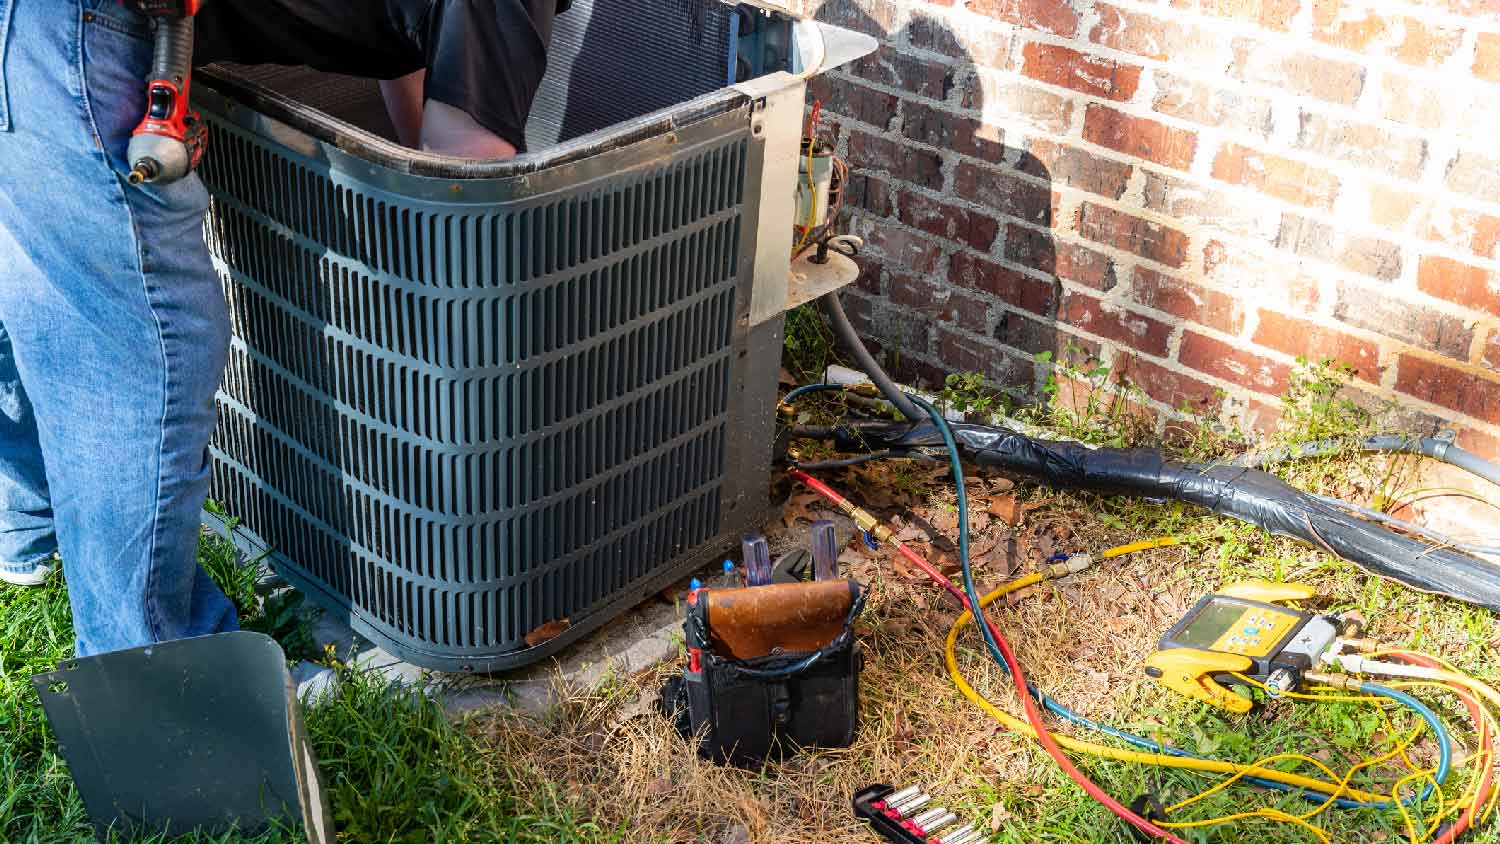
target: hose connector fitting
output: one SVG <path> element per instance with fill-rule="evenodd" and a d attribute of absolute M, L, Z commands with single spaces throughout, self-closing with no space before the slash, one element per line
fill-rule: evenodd
<path fill-rule="evenodd" d="M 1309 671 L 1305 673 L 1303 678 L 1306 682 L 1347 691 L 1361 691 L 1362 682 L 1356 678 L 1345 674 Z"/>
<path fill-rule="evenodd" d="M 1071 554 L 1065 561 L 1049 565 L 1044 568 L 1042 574 L 1049 579 L 1061 578 L 1084 571 L 1089 568 L 1096 562 L 1093 555 L 1085 553 Z"/>

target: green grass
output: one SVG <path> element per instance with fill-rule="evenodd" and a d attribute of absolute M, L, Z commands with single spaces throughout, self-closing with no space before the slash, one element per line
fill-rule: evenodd
<path fill-rule="evenodd" d="M 587 821 L 553 807 L 528 805 L 504 766 L 481 761 L 460 726 L 450 726 L 437 702 L 420 693 L 391 686 L 378 677 L 340 668 L 342 694 L 306 709 L 309 736 L 318 754 L 340 841 L 379 844 L 498 842 L 605 842 L 613 840 Z M 0 841 L 4 844 L 85 844 L 94 840 L 87 815 L 56 746 L 30 682 L 33 674 L 49 671 L 72 654 L 74 640 L 65 584 L 60 576 L 43 588 L 25 589 L 0 586 Z M 200 543 L 200 558 L 241 609 L 247 629 L 277 628 L 294 642 L 305 642 L 305 625 L 277 618 L 257 606 L 254 593 L 255 569 L 222 540 L 209 536 Z M 305 839 L 289 828 L 253 837 L 231 831 L 219 834 L 153 835 L 132 839 L 115 834 L 113 842 L 205 844 L 284 844 Z"/>

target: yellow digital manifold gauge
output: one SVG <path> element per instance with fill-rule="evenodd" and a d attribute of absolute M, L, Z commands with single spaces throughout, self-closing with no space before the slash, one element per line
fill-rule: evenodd
<path fill-rule="evenodd" d="M 1256 580 L 1236 583 L 1202 599 L 1162 638 L 1158 651 L 1147 660 L 1145 672 L 1165 686 L 1190 697 L 1238 714 L 1251 710 L 1254 701 L 1228 687 L 1244 684 L 1240 677 L 1247 677 L 1275 691 L 1291 691 L 1299 686 L 1304 672 L 1313 668 L 1339 635 L 1339 620 L 1283 606 L 1284 602 L 1310 599 L 1315 591 L 1309 586 Z"/>

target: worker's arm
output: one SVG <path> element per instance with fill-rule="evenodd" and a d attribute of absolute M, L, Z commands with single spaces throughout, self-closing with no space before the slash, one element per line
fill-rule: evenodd
<path fill-rule="evenodd" d="M 426 71 L 418 71 L 409 75 L 380 83 L 382 92 L 399 141 L 404 145 L 430 152 L 476 159 L 511 159 L 518 153 L 515 146 L 482 126 L 467 112 L 436 100 L 423 100 Z"/>

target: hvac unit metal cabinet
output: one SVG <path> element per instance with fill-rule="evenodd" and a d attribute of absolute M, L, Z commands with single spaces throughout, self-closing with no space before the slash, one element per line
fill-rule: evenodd
<path fill-rule="evenodd" d="M 205 231 L 230 303 L 234 334 L 212 451 L 214 492 L 290 581 L 374 641 L 415 664 L 442 670 L 501 671 L 543 658 L 676 579 L 764 517 L 790 235 L 788 223 L 806 72 L 775 72 L 733 87 L 719 88 L 750 23 L 757 43 L 786 43 L 791 71 L 852 57 L 871 45 L 830 28 L 703 1 L 686 23 L 678 0 L 592 0 L 559 19 L 556 56 L 527 134 L 546 146 L 508 163 L 471 162 L 413 153 L 380 137 L 389 130 L 373 83 L 298 70 L 219 67 L 201 73 L 197 98 L 210 126 L 210 151 L 201 173 L 214 198 Z M 656 37 L 631 76 L 589 60 L 589 49 Z M 533 648 L 528 632 L 566 618 L 567 632 Z M 661 85 L 637 84 L 662 73 Z"/>

